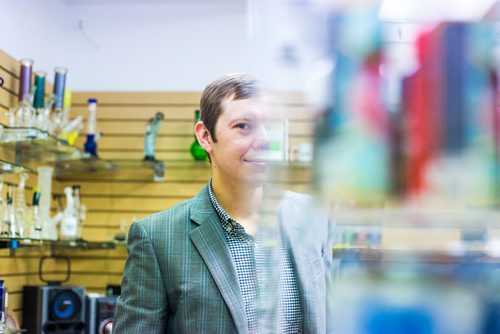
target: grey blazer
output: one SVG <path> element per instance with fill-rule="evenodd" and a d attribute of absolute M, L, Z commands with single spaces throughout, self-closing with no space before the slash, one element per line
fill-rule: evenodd
<path fill-rule="evenodd" d="M 248 329 L 243 300 L 239 289 L 237 276 L 220 222 L 208 195 L 208 189 L 206 185 L 196 196 L 169 209 L 153 215 L 132 224 L 128 237 L 128 256 L 123 277 L 121 295 L 118 299 L 114 316 L 113 333 L 248 333 Z M 295 272 L 298 278 L 300 295 L 304 318 L 304 333 L 326 333 L 325 263 L 331 260 L 331 246 L 319 239 L 304 247 L 304 226 L 291 224 L 298 216 L 304 214 L 304 196 L 286 192 L 280 206 L 280 219 L 285 240 L 289 243 Z M 317 234 L 324 236 L 326 231 Z"/>

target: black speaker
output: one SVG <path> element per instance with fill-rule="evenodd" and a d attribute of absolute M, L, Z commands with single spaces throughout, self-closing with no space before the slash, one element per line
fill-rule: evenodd
<path fill-rule="evenodd" d="M 83 334 L 85 327 L 85 288 L 77 286 L 52 286 L 23 286 L 23 315 L 22 328 L 27 329 L 28 333 L 39 334 Z"/>
<path fill-rule="evenodd" d="M 86 334 L 111 334 L 112 330 L 113 318 L 116 302 L 116 296 L 107 296 L 107 297 L 95 295 L 88 295 L 86 298 Z"/>

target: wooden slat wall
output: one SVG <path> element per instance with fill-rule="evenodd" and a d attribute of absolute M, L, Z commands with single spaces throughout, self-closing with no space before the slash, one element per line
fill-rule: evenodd
<path fill-rule="evenodd" d="M 165 114 L 165 121 L 160 125 L 157 146 L 156 157 L 165 161 L 166 182 L 157 183 L 152 180 L 153 171 L 143 168 L 122 168 L 116 172 L 91 174 L 65 177 L 61 180 L 61 188 L 77 183 L 81 185 L 81 193 L 82 201 L 88 208 L 87 220 L 84 227 L 84 238 L 90 240 L 110 240 L 118 233 L 126 233 L 130 224 L 134 220 L 165 209 L 193 196 L 203 187 L 210 177 L 210 168 L 207 162 L 201 163 L 192 161 L 189 148 L 193 141 L 193 124 L 194 112 L 199 106 L 200 93 L 174 93 L 160 92 L 134 93 L 78 92 L 73 95 L 72 116 L 87 116 L 87 99 L 91 97 L 98 99 L 97 115 L 98 121 L 97 129 L 104 133 L 98 144 L 98 155 L 104 159 L 130 159 L 139 163 L 144 156 L 143 145 L 143 138 L 145 127 L 149 119 L 159 110 Z M 101 292 L 107 284 L 119 284 L 127 251 L 123 248 L 108 252 L 102 257 L 102 252 L 88 253 L 81 253 L 73 258 L 76 263 L 71 282 Z M 313 122 L 308 109 L 302 102 L 300 96 L 294 94 L 279 97 L 288 103 L 272 102 L 277 114 L 285 112 L 290 121 L 290 147 L 294 148 L 299 143 L 312 141 L 312 132 Z M 296 167 L 281 173 L 271 181 L 278 187 L 299 191 L 307 191 L 311 171 L 307 168 Z M 83 145 L 85 138 L 80 138 L 76 144 Z"/>

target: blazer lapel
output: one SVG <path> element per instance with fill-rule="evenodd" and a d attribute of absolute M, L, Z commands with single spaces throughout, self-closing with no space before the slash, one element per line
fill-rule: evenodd
<path fill-rule="evenodd" d="M 237 275 L 234 267 L 220 222 L 219 218 L 212 205 L 209 197 L 207 186 L 197 196 L 196 203 L 192 206 L 191 220 L 199 226 L 190 232 L 190 238 L 203 259 L 216 283 L 223 298 L 231 313 L 237 329 L 239 333 L 248 333 L 248 327 L 245 312 L 244 304 L 239 287 Z"/>

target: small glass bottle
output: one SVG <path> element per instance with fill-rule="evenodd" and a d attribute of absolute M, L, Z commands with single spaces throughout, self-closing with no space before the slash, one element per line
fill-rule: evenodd
<path fill-rule="evenodd" d="M 25 236 L 25 224 L 27 220 L 27 209 L 25 197 L 25 187 L 28 176 L 26 173 L 19 173 L 19 183 L 17 188 L 17 192 L 15 204 L 15 220 L 17 224 L 18 230 L 17 232 L 21 238 Z"/>
<path fill-rule="evenodd" d="M 14 329 L 9 328 L 8 323 L 7 311 L 8 303 L 8 290 L 6 286 L 4 285 L 4 281 L 0 279 L 0 334 L 12 334 L 17 332 L 19 332 Z"/>
<path fill-rule="evenodd" d="M 35 87 L 33 107 L 34 107 L 36 116 L 34 126 L 44 131 L 48 131 L 50 127 L 50 109 L 46 108 L 45 101 L 45 90 L 46 72 L 40 71 L 35 72 Z"/>
<path fill-rule="evenodd" d="M 190 152 L 195 161 L 204 161 L 207 159 L 208 155 L 206 151 L 204 149 L 199 143 L 195 135 L 193 144 L 191 145 Z M 200 111 L 196 109 L 195 114 L 195 125 L 199 120 L 200 122 Z"/>
<path fill-rule="evenodd" d="M 85 214 L 86 213 L 82 212 L 82 207 L 80 197 L 80 185 L 72 185 L 73 194 L 73 198 L 74 214 L 77 219 L 77 229 L 76 238 L 80 240 L 82 236 L 83 220 L 85 218 Z"/>
<path fill-rule="evenodd" d="M 29 127 L 33 126 L 35 113 L 31 101 L 32 96 L 31 95 L 32 76 L 33 60 L 29 59 L 22 59 L 20 62 L 20 78 L 19 82 L 18 105 L 16 108 L 11 108 L 7 114 L 9 121 L 9 126 L 14 127 Z"/>
<path fill-rule="evenodd" d="M 34 62 L 30 59 L 23 59 L 20 61 L 21 65 L 20 71 L 19 92 L 18 99 L 19 103 L 26 101 L 30 101 L 31 98 L 30 93 L 32 82 L 32 70 Z"/>
<path fill-rule="evenodd" d="M 35 82 L 34 87 L 35 85 L 34 97 L 33 106 L 37 111 L 41 109 L 45 108 L 45 88 L 46 72 L 42 71 L 37 71 L 35 74 Z"/>
<path fill-rule="evenodd" d="M 71 187 L 67 187 L 63 190 L 66 196 L 66 206 L 62 220 L 60 224 L 60 232 L 59 236 L 61 240 L 76 240 L 78 232 L 78 220 L 75 208 L 75 204 L 73 194 L 73 190 Z"/>
<path fill-rule="evenodd" d="M 72 91 L 69 89 L 65 88 L 64 93 L 64 100 L 63 104 L 64 108 L 62 118 L 62 123 L 63 127 L 67 125 L 70 121 L 70 116 L 69 118 L 71 108 L 72 100 Z"/>
<path fill-rule="evenodd" d="M 14 204 L 14 197 L 13 199 L 14 193 L 13 186 L 9 186 L 6 198 L 6 204 L 4 212 L 4 221 L 2 227 L 1 235 L 8 237 L 18 237 L 19 235 L 16 223 L 16 218 Z"/>
<path fill-rule="evenodd" d="M 6 327 L 6 308 L 5 293 L 4 280 L 0 280 L 0 333 L 5 333 L 7 328 Z"/>
<path fill-rule="evenodd" d="M 88 126 L 87 131 L 87 139 L 84 145 L 84 150 L 91 155 L 97 157 L 96 129 L 96 119 L 97 99 L 93 98 L 88 98 L 88 118 L 87 122 Z"/>
<path fill-rule="evenodd" d="M 56 135 L 59 135 L 62 130 L 62 122 L 64 111 L 64 92 L 66 83 L 67 69 L 63 67 L 56 67 L 54 71 L 55 71 L 55 76 L 53 90 L 53 100 L 54 98 L 53 107 L 54 111 L 53 118 L 51 126 L 51 132 Z"/>
<path fill-rule="evenodd" d="M 42 239 L 42 227 L 43 229 L 42 221 L 40 215 L 39 206 L 40 196 L 40 192 L 35 189 L 33 193 L 32 206 L 32 210 L 30 228 L 30 237 L 34 239 Z"/>
<path fill-rule="evenodd" d="M 55 97 L 54 105 L 54 109 L 62 111 L 64 107 L 64 93 L 66 82 L 67 69 L 63 67 L 57 67 L 54 69 L 55 73 L 55 77 L 53 89 L 54 99 Z"/>

